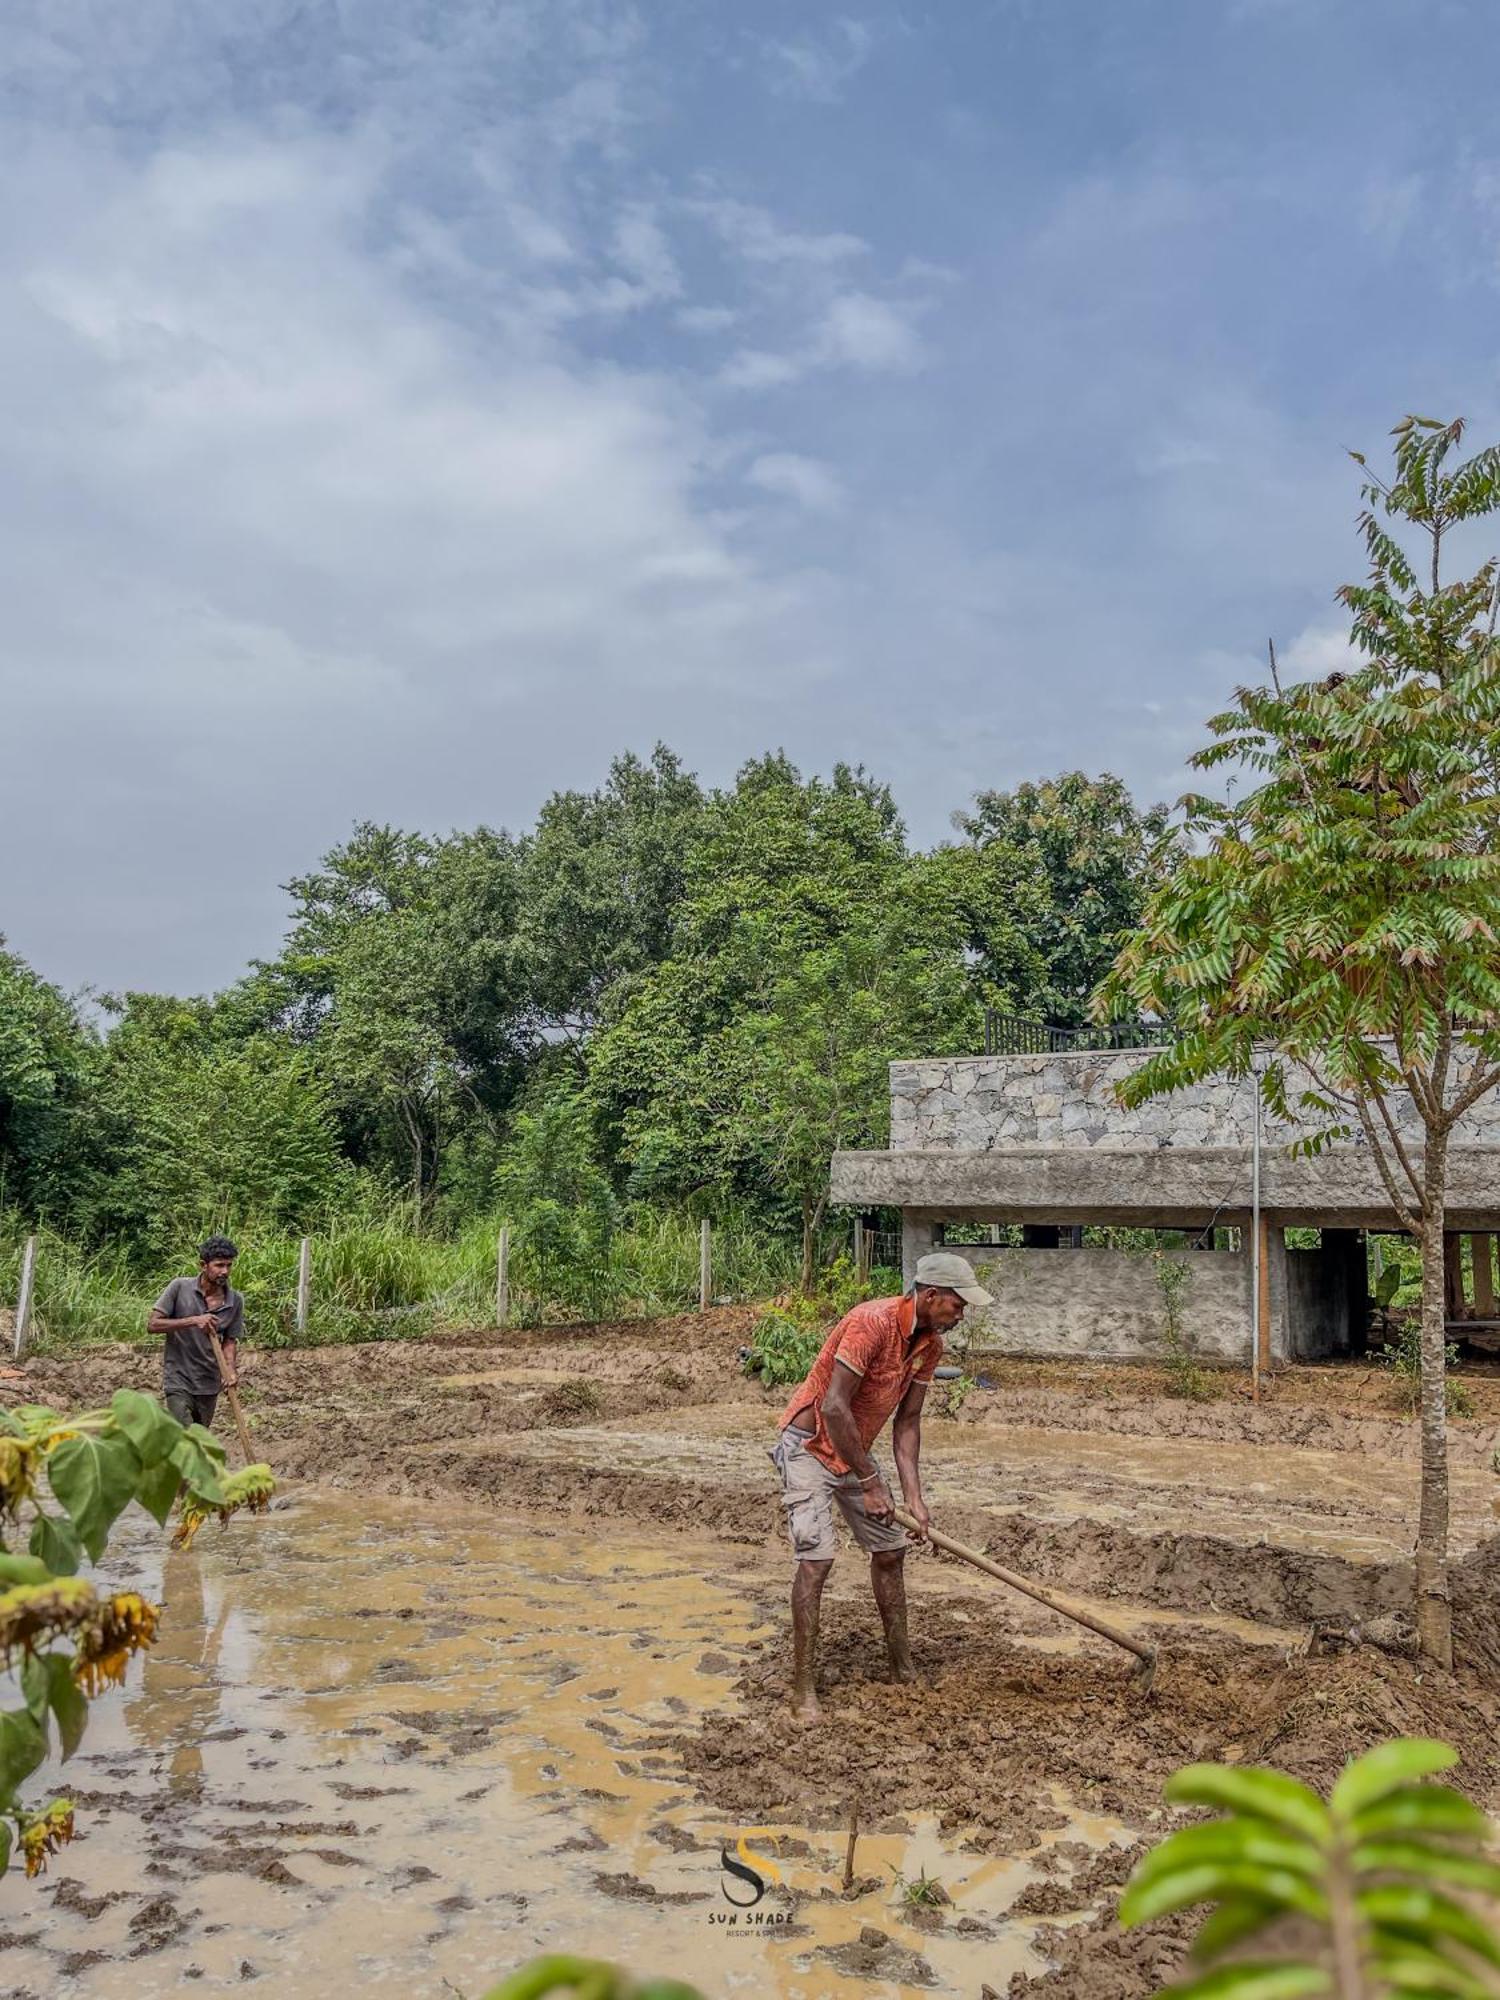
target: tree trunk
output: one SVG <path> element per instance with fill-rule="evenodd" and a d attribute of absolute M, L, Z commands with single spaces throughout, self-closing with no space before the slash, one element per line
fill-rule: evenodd
<path fill-rule="evenodd" d="M 1446 1135 L 1440 1138 L 1428 1131 L 1424 1179 L 1427 1199 L 1422 1219 L 1421 1428 L 1421 1474 L 1419 1520 L 1416 1548 L 1416 1616 L 1420 1651 L 1448 1671 L 1453 1664 L 1448 1572 L 1449 1508 L 1447 1447 L 1445 1234 Z"/>

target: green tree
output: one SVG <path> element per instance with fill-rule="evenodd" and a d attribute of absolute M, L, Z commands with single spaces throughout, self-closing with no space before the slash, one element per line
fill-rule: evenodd
<path fill-rule="evenodd" d="M 0 940 L 0 1182 L 6 1198 L 17 1200 L 30 1214 L 58 1214 L 67 1210 L 80 1192 L 92 1152 L 87 1113 L 99 1056 L 98 1038 L 65 995 L 42 979 Z"/>
<path fill-rule="evenodd" d="M 340 1114 L 347 1144 L 356 1159 L 393 1169 L 406 1179 L 419 1206 L 436 1187 L 446 1145 L 466 1118 L 493 1126 L 512 1100 L 535 1044 L 515 935 L 520 893 L 515 843 L 486 829 L 438 840 L 363 824 L 348 843 L 328 854 L 319 870 L 290 884 L 296 910 L 285 950 L 261 975 L 279 1026 L 308 1048 Z"/>
<path fill-rule="evenodd" d="M 1500 1083 L 1500 649 L 1496 640 L 1496 562 L 1459 581 L 1443 582 L 1441 560 L 1449 532 L 1500 507 L 1500 447 L 1455 464 L 1463 426 L 1409 418 L 1395 428 L 1395 478 L 1368 476 L 1361 525 L 1370 563 L 1367 582 L 1342 588 L 1361 665 L 1320 682 L 1240 690 L 1235 707 L 1209 724 L 1217 740 L 1194 759 L 1200 769 L 1235 761 L 1265 775 L 1261 785 L 1227 805 L 1194 794 L 1183 803 L 1195 850 L 1153 898 L 1101 995 L 1102 1012 L 1146 1006 L 1176 1019 L 1183 1035 L 1134 1074 L 1123 1092 L 1129 1102 L 1220 1071 L 1244 1076 L 1262 1045 L 1278 1052 L 1265 1080 L 1269 1103 L 1287 1117 L 1291 1057 L 1311 1076 L 1299 1106 L 1324 1121 L 1311 1146 L 1358 1134 L 1376 1163 L 1395 1215 L 1420 1241 L 1422 1257 L 1421 1499 L 1416 1556 L 1417 1618 L 1423 1652 L 1451 1665 L 1445 1359 L 1444 1226 L 1449 1150 L 1464 1115 Z M 1408 555 L 1390 522 L 1413 531 L 1421 555 Z"/>
<path fill-rule="evenodd" d="M 97 1162 L 87 1190 L 75 1204 L 75 1215 L 90 1236 L 122 1237 L 147 1254 L 161 1254 L 218 1227 L 241 1228 L 249 1221 L 300 1228 L 337 1201 L 347 1175 L 329 1095 L 307 1052 L 275 1034 L 260 1032 L 242 1040 L 227 1032 L 213 1003 L 134 994 L 115 1004 L 119 1017 L 99 1061 L 94 1116 Z"/>
<path fill-rule="evenodd" d="M 1078 770 L 1007 792 L 981 791 L 968 810 L 954 815 L 954 824 L 990 868 L 975 879 L 973 942 L 984 976 L 1051 1023 L 1076 1024 L 1086 1020 L 1092 995 L 1109 968 L 1121 937 L 1135 925 L 1147 895 L 1171 865 L 1173 849 L 1165 806 L 1138 810 L 1121 780 L 1105 773 L 1095 780 Z M 1029 994 L 1018 991 L 1024 978 L 1030 985 Z M 1024 923 L 1015 925 L 1018 902 Z"/>
<path fill-rule="evenodd" d="M 519 932 L 529 1002 L 545 1029 L 579 1037 L 594 1026 L 605 994 L 618 978 L 643 971 L 666 958 L 705 804 L 700 787 L 670 750 L 658 743 L 648 764 L 630 753 L 613 761 L 605 786 L 592 792 L 557 792 L 543 805 L 535 831 L 523 844 L 519 894 Z"/>

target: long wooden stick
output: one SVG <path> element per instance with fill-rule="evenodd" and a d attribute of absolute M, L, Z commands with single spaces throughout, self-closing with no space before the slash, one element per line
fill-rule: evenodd
<path fill-rule="evenodd" d="M 248 1430 L 236 1387 L 231 1384 L 228 1366 L 218 1329 L 210 1328 L 209 1335 L 219 1366 L 223 1391 L 227 1395 L 236 1425 L 245 1465 L 251 1464 L 254 1460 Z"/>
<path fill-rule="evenodd" d="M 1032 1598 L 1058 1614 L 1087 1628 L 1137 1657 L 1147 1669 L 1154 1671 L 1157 1660 L 1156 1648 L 1057 1596 L 1045 1587 L 999 1564 L 973 1548 L 953 1540 L 935 1529 L 929 1529 L 927 1538 L 939 1549 L 969 1563 L 989 1575 Z M 909 1530 L 919 1531 L 916 1520 L 899 1507 L 895 1511 L 895 1520 Z"/>

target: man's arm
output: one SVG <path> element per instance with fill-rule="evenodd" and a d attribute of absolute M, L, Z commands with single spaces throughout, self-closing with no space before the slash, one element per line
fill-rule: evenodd
<path fill-rule="evenodd" d="M 893 1516 L 894 1500 L 874 1461 L 861 1441 L 851 1408 L 851 1398 L 861 1378 L 859 1373 L 839 1360 L 833 1370 L 832 1380 L 822 1400 L 823 1420 L 836 1450 L 860 1479 L 865 1512 L 878 1521 L 887 1521 Z"/>
<path fill-rule="evenodd" d="M 158 1299 L 149 1316 L 147 1329 L 150 1334 L 165 1334 L 197 1328 L 205 1330 L 217 1322 L 212 1314 L 196 1314 L 184 1317 L 177 1317 L 179 1298 L 175 1285 Z"/>
<path fill-rule="evenodd" d="M 930 1524 L 930 1515 L 921 1493 L 919 1465 L 921 1416 L 927 1393 L 927 1383 L 912 1382 L 896 1412 L 892 1434 L 893 1451 L 907 1511 L 914 1517 L 924 1535 Z"/>

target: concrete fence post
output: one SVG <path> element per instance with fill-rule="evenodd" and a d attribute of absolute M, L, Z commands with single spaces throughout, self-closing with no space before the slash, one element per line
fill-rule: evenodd
<path fill-rule="evenodd" d="M 18 1360 L 25 1355 L 33 1299 L 37 1246 L 37 1236 L 31 1235 L 27 1239 L 24 1247 L 14 1325 L 14 1355 Z"/>
<path fill-rule="evenodd" d="M 300 1242 L 295 1315 L 296 1330 L 299 1335 L 306 1334 L 309 1315 L 311 1287 L 311 1239 L 305 1236 Z"/>
<path fill-rule="evenodd" d="M 710 1219 L 704 1216 L 700 1226 L 700 1310 L 706 1312 L 711 1306 L 713 1293 L 712 1276 L 712 1236 Z"/>
<path fill-rule="evenodd" d="M 510 1244 L 510 1230 L 508 1225 L 500 1228 L 497 1249 L 496 1298 L 496 1325 L 502 1328 L 508 1324 L 510 1305 L 509 1270 Z"/>

